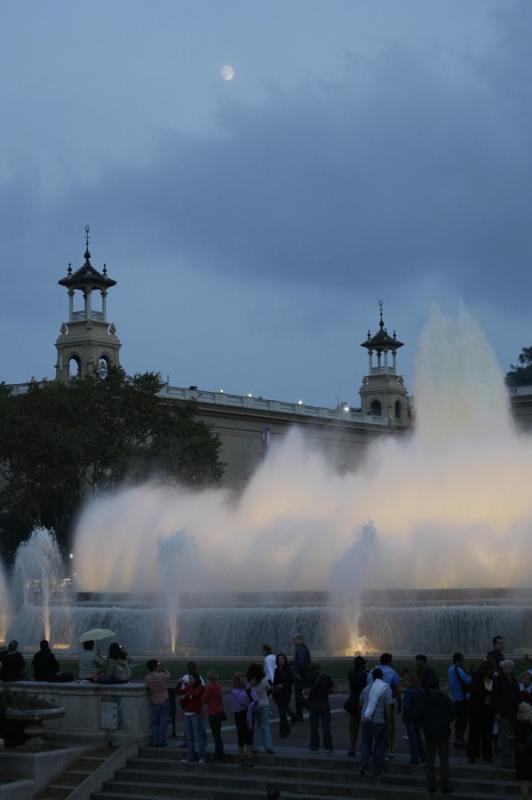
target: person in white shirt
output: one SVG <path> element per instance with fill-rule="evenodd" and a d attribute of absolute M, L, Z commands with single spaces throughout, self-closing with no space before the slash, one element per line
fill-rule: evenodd
<path fill-rule="evenodd" d="M 263 644 L 262 649 L 263 654 L 264 658 L 264 669 L 265 675 L 270 685 L 273 685 L 274 678 L 276 666 L 276 656 L 272 652 L 272 647 L 268 644 Z"/>
<path fill-rule="evenodd" d="M 106 659 L 94 650 L 95 641 L 87 641 L 83 643 L 83 648 L 79 657 L 79 680 L 91 680 L 99 673 L 103 672 L 106 663 Z"/>

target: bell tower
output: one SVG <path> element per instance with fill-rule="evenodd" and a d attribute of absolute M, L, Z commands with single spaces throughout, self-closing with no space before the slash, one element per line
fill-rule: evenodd
<path fill-rule="evenodd" d="M 56 343 L 57 352 L 56 379 L 66 382 L 76 378 L 82 378 L 99 371 L 104 375 L 111 366 L 119 366 L 119 350 L 121 346 L 114 324 L 107 321 L 107 291 L 117 283 L 108 276 L 105 264 L 101 273 L 93 267 L 89 250 L 90 226 L 85 225 L 85 245 L 84 264 L 74 273 L 69 263 L 67 276 L 57 282 L 68 290 L 68 322 L 63 322 Z M 82 306 L 76 310 L 76 300 L 81 295 Z"/>
<path fill-rule="evenodd" d="M 379 305 L 380 320 L 379 325 L 379 330 L 372 336 L 369 330 L 366 340 L 360 344 L 368 351 L 369 362 L 368 367 L 368 374 L 364 377 L 360 393 L 362 404 L 362 414 L 387 418 L 392 426 L 407 426 L 409 422 L 408 394 L 404 382 L 403 376 L 397 374 L 397 350 L 403 346 L 402 342 L 398 340 L 395 331 L 391 337 L 388 333 L 383 318 L 383 304 L 380 300 Z"/>

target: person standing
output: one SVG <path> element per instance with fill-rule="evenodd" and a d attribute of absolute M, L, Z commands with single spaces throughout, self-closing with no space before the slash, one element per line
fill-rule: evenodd
<path fill-rule="evenodd" d="M 234 716 L 235 728 L 236 726 L 240 762 L 240 766 L 245 767 L 253 767 L 253 762 L 252 746 L 253 744 L 253 734 L 252 719 L 249 720 L 248 713 L 252 704 L 250 692 L 246 688 L 245 678 L 242 673 L 235 673 L 233 677 L 233 687 L 231 691 L 231 710 Z"/>
<path fill-rule="evenodd" d="M 152 747 L 164 747 L 166 744 L 166 737 L 170 712 L 170 703 L 166 681 L 170 679 L 170 675 L 163 665 L 155 659 L 150 659 L 146 664 L 148 673 L 145 677 L 145 682 L 149 694 L 152 707 Z"/>
<path fill-rule="evenodd" d="M 265 752 L 269 754 L 274 754 L 269 720 L 270 714 L 270 706 L 269 695 L 272 690 L 270 684 L 261 665 L 253 662 L 248 669 L 246 677 L 250 686 L 255 693 L 256 704 L 254 709 L 253 740 L 254 752 L 258 754 L 260 740 L 261 738 Z"/>
<path fill-rule="evenodd" d="M 417 675 L 413 673 L 408 673 L 406 677 L 407 683 L 407 688 L 403 695 L 403 718 L 408 737 L 410 752 L 410 764 L 418 764 L 425 761 L 425 749 L 421 725 L 421 711 L 423 706 L 425 690 L 419 687 L 419 679 Z"/>
<path fill-rule="evenodd" d="M 10 641 L 7 649 L 0 654 L 0 660 L 1 668 L 0 677 L 3 682 L 11 682 L 25 679 L 25 660 L 18 648 L 18 642 L 15 640 Z"/>
<path fill-rule="evenodd" d="M 270 684 L 273 685 L 275 669 L 276 669 L 276 656 L 273 654 L 271 646 L 268 644 L 262 644 L 262 651 L 264 658 L 264 664 L 263 666 L 265 674 Z"/>
<path fill-rule="evenodd" d="M 448 668 L 448 677 L 451 693 L 451 697 L 454 703 L 456 714 L 454 747 L 460 749 L 466 749 L 465 737 L 468 723 L 468 707 L 467 696 L 470 688 L 472 677 L 466 669 L 464 665 L 464 658 L 462 654 L 457 652 L 453 656 L 452 663 Z"/>
<path fill-rule="evenodd" d="M 393 657 L 391 653 L 384 652 L 380 658 L 380 668 L 382 672 L 384 682 L 388 684 L 392 692 L 393 698 L 393 703 L 388 724 L 388 755 L 393 758 L 395 749 L 395 731 L 396 727 L 395 723 L 396 713 L 400 714 L 402 710 L 402 705 L 399 676 L 392 666 Z M 367 680 L 369 686 L 373 682 L 372 672 L 370 672 Z"/>
<path fill-rule="evenodd" d="M 520 783 L 521 795 L 524 798 L 531 798 L 532 776 L 532 706 L 526 702 L 521 702 L 518 708 L 514 731 L 516 774 L 516 780 Z"/>
<path fill-rule="evenodd" d="M 467 754 L 469 763 L 474 763 L 481 755 L 484 760 L 489 763 L 493 761 L 492 737 L 494 718 L 492 699 L 493 685 L 493 679 L 496 669 L 495 662 L 491 659 L 483 660 L 478 669 L 473 673 L 470 685 L 470 691 L 468 707 L 469 727 L 469 734 L 467 744 Z"/>
<path fill-rule="evenodd" d="M 371 680 L 362 691 L 360 696 L 361 714 L 361 760 L 360 775 L 365 775 L 368 767 L 371 755 L 373 756 L 374 776 L 384 774 L 384 763 L 389 730 L 392 718 L 393 700 L 392 689 L 383 678 L 383 669 L 376 668 L 370 673 Z"/>
<path fill-rule="evenodd" d="M 368 673 L 366 666 L 367 662 L 362 656 L 355 656 L 353 668 L 347 674 L 350 690 L 350 694 L 344 705 L 349 717 L 348 726 L 348 731 L 350 747 L 347 755 L 354 758 L 356 754 L 356 747 L 360 724 L 360 696 L 367 683 Z"/>
<path fill-rule="evenodd" d="M 502 637 L 497 635 L 493 637 L 492 642 L 493 649 L 487 653 L 487 659 L 490 659 L 494 661 L 498 672 L 499 668 L 500 662 L 506 658 L 504 652 L 504 642 Z"/>
<path fill-rule="evenodd" d="M 187 753 L 183 759 L 183 763 L 189 764 L 195 761 L 202 765 L 206 764 L 206 734 L 202 716 L 202 699 L 204 688 L 198 672 L 190 672 L 188 683 L 179 683 L 175 693 L 182 695 L 181 706 L 185 717 Z"/>
<path fill-rule="evenodd" d="M 521 675 L 519 679 L 519 683 L 520 697 L 521 701 L 527 702 L 532 704 L 532 674 L 528 671 L 524 671 Z"/>
<path fill-rule="evenodd" d="M 221 733 L 221 726 L 223 721 L 227 719 L 224 709 L 222 688 L 219 682 L 217 673 L 211 670 L 207 675 L 207 685 L 203 694 L 202 700 L 202 704 L 207 706 L 207 710 L 211 732 L 215 749 L 214 760 L 220 762 L 224 762 L 225 758 L 224 748 Z"/>
<path fill-rule="evenodd" d="M 205 683 L 204 679 L 199 672 L 196 662 L 190 660 L 186 666 L 187 670 L 178 681 L 178 687 L 185 688 L 188 683 L 190 683 L 194 674 L 198 674 L 202 685 L 205 689 Z M 186 750 L 188 750 L 186 720 L 185 721 L 185 725 L 182 740 L 180 747 Z"/>
<path fill-rule="evenodd" d="M 303 698 L 303 691 L 306 685 L 310 671 L 311 661 L 311 656 L 301 633 L 296 633 L 293 638 L 293 643 L 295 648 L 293 661 L 294 677 L 295 715 L 292 719 L 292 723 L 303 721 L 303 711 L 304 707 Z"/>
<path fill-rule="evenodd" d="M 436 789 L 435 770 L 435 758 L 438 753 L 443 794 L 449 794 L 453 791 L 450 785 L 449 754 L 449 741 L 451 733 L 451 724 L 455 718 L 455 711 L 452 701 L 449 696 L 440 690 L 438 676 L 432 675 L 428 692 L 424 692 L 423 705 L 421 709 L 421 722 L 425 737 L 425 748 L 427 783 L 429 793 L 435 793 Z"/>
<path fill-rule="evenodd" d="M 279 738 L 286 738 L 290 733 L 290 726 L 288 720 L 289 706 L 292 694 L 293 685 L 294 681 L 292 669 L 288 663 L 288 659 L 284 653 L 279 653 L 277 656 L 273 682 L 273 699 L 277 706 L 279 717 Z"/>
<path fill-rule="evenodd" d="M 310 750 L 314 753 L 319 752 L 320 740 L 319 728 L 321 722 L 324 749 L 326 753 L 333 753 L 333 743 L 331 731 L 331 713 L 329 697 L 333 687 L 333 683 L 330 677 L 321 672 L 320 663 L 312 663 L 305 691 L 310 719 Z"/>
<path fill-rule="evenodd" d="M 434 671 L 428 664 L 428 659 L 426 655 L 422 654 L 415 655 L 416 673 L 418 680 L 418 687 L 427 692 L 429 689 L 430 683 L 433 675 L 435 675 Z"/>
<path fill-rule="evenodd" d="M 502 768 L 513 768 L 513 753 L 512 748 L 513 730 L 520 700 L 520 692 L 518 683 L 513 674 L 514 662 L 508 658 L 499 662 L 499 670 L 493 681 L 493 708 L 495 719 L 498 723 L 499 733 L 499 742 Z"/>

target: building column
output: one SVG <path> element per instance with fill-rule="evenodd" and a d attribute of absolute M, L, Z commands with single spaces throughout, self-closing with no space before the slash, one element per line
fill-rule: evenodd
<path fill-rule="evenodd" d="M 69 302 L 69 321 L 73 321 L 74 301 L 74 292 L 71 288 L 68 292 Z"/>
<path fill-rule="evenodd" d="M 91 288 L 85 291 L 85 315 L 87 320 L 90 320 L 92 316 L 92 297 L 91 299 L 92 292 Z"/>
<path fill-rule="evenodd" d="M 107 307 L 107 292 L 106 290 L 102 290 L 101 294 L 102 300 L 102 308 L 103 320 L 106 321 Z"/>

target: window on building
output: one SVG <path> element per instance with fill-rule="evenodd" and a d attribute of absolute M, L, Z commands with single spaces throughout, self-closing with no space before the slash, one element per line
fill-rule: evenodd
<path fill-rule="evenodd" d="M 68 377 L 69 381 L 79 379 L 81 376 L 81 364 L 80 359 L 76 356 L 71 356 L 68 362 Z"/>
<path fill-rule="evenodd" d="M 395 418 L 397 419 L 401 419 L 402 408 L 401 403 L 398 399 L 395 403 Z"/>
<path fill-rule="evenodd" d="M 109 371 L 109 361 L 107 357 L 102 355 L 98 362 L 98 373 L 101 378 L 107 378 Z"/>
<path fill-rule="evenodd" d="M 370 406 L 370 414 L 374 416 L 381 416 L 382 414 L 382 407 L 380 401 L 376 400 L 373 400 Z"/>

